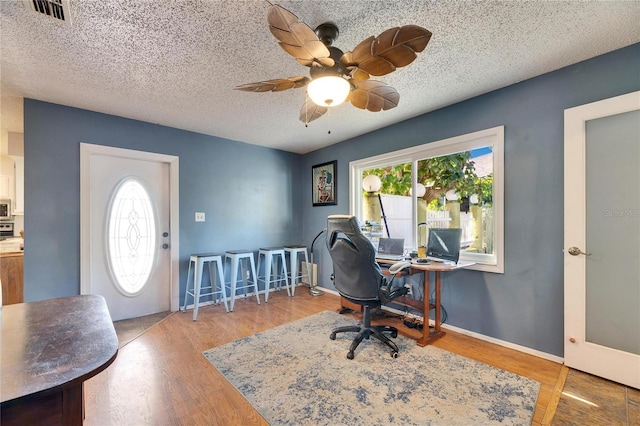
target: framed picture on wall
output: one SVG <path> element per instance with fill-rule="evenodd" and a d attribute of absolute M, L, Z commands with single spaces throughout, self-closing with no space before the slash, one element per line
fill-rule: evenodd
<path fill-rule="evenodd" d="M 337 203 L 337 176 L 336 172 L 337 168 L 337 160 L 312 166 L 312 200 L 313 206 L 336 205 Z"/>

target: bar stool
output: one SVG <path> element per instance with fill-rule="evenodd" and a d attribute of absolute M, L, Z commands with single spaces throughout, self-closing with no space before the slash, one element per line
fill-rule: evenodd
<path fill-rule="evenodd" d="M 257 281 L 257 277 L 253 252 L 249 250 L 225 251 L 225 266 L 228 259 L 229 260 L 231 269 L 230 274 L 231 305 L 230 310 L 233 312 L 237 290 L 243 290 L 245 298 L 247 297 L 246 289 L 252 286 L 254 290 L 257 299 L 257 303 L 260 304 Z M 238 287 L 237 285 L 238 279 L 238 268 L 241 268 L 242 285 Z M 247 269 L 247 262 L 249 263 L 250 269 Z"/>
<path fill-rule="evenodd" d="M 204 254 L 194 254 L 190 256 L 190 260 L 185 288 L 185 293 L 184 302 L 182 310 L 186 312 L 187 303 L 189 294 L 193 297 L 194 303 L 193 321 L 196 321 L 200 299 L 201 297 L 217 295 L 221 295 L 226 311 L 229 312 L 225 288 L 222 255 L 214 253 L 208 253 Z M 204 264 L 208 264 L 210 285 L 202 287 L 202 277 Z M 191 290 L 189 288 L 189 279 L 191 272 L 193 264 L 195 270 L 193 280 L 193 286 Z M 220 299 L 214 299 L 214 303 L 219 303 Z M 208 293 L 202 293 L 202 290 L 208 290 Z M 216 268 L 211 267 L 215 264 Z M 217 288 L 220 283 L 220 289 Z"/>
<path fill-rule="evenodd" d="M 290 288 L 285 256 L 285 250 L 281 247 L 271 247 L 269 248 L 260 248 L 258 256 L 258 265 L 257 270 L 259 275 L 261 268 L 261 262 L 264 257 L 264 275 L 262 279 L 258 274 L 258 281 L 264 281 L 264 292 L 265 301 L 267 303 L 271 284 L 272 282 L 278 291 L 282 282 L 284 282 L 287 290 L 288 296 L 291 296 Z M 278 260 L 281 266 L 280 271 L 278 271 Z"/>
<path fill-rule="evenodd" d="M 305 277 L 310 281 L 311 274 L 310 274 L 307 250 L 306 246 L 298 245 L 288 245 L 284 246 L 284 250 L 289 256 L 290 261 L 291 293 L 292 297 L 295 293 L 296 281 Z M 301 270 L 299 275 L 298 272 L 298 255 L 304 255 L 304 260 L 306 267 L 306 274 Z"/>

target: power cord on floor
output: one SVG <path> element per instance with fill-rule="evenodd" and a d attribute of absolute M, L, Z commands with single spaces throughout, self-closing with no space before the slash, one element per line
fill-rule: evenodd
<path fill-rule="evenodd" d="M 415 316 L 410 316 L 411 310 L 405 307 L 405 312 L 402 318 L 403 323 L 406 327 L 414 329 L 423 330 L 424 326 L 424 321 L 414 317 Z M 448 317 L 447 310 L 440 304 L 441 318 L 441 324 L 445 323 Z M 430 299 L 429 303 L 432 305 L 435 305 L 435 299 Z M 421 312 L 415 311 L 419 314 Z"/>

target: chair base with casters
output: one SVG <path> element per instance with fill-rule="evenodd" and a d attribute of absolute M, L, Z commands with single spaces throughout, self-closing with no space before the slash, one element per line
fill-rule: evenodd
<path fill-rule="evenodd" d="M 356 349 L 363 340 L 373 337 L 379 340 L 390 348 L 390 353 L 392 358 L 398 358 L 398 347 L 385 333 L 389 333 L 392 338 L 396 338 L 398 334 L 397 328 L 387 325 L 371 325 L 371 307 L 380 307 L 380 304 L 364 305 L 363 318 L 360 324 L 352 326 L 344 326 L 333 329 L 330 335 L 330 340 L 335 340 L 338 333 L 349 332 L 356 332 L 357 334 L 352 343 L 347 354 L 347 358 L 351 360 L 354 359 L 354 354 Z"/>

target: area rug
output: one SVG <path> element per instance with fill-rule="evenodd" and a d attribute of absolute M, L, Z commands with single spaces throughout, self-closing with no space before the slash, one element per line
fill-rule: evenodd
<path fill-rule="evenodd" d="M 204 352 L 204 356 L 230 381 L 271 425 L 381 425 L 385 424 L 424 425 L 530 425 L 540 385 L 534 381 L 431 346 L 419 347 L 414 340 L 400 336 L 395 341 L 400 349 L 399 358 L 393 359 L 386 348 L 374 338 L 363 341 L 355 352 L 355 360 L 345 358 L 354 333 L 338 334 L 336 340 L 329 340 L 331 328 L 357 323 L 352 319 L 328 310 Z"/>

